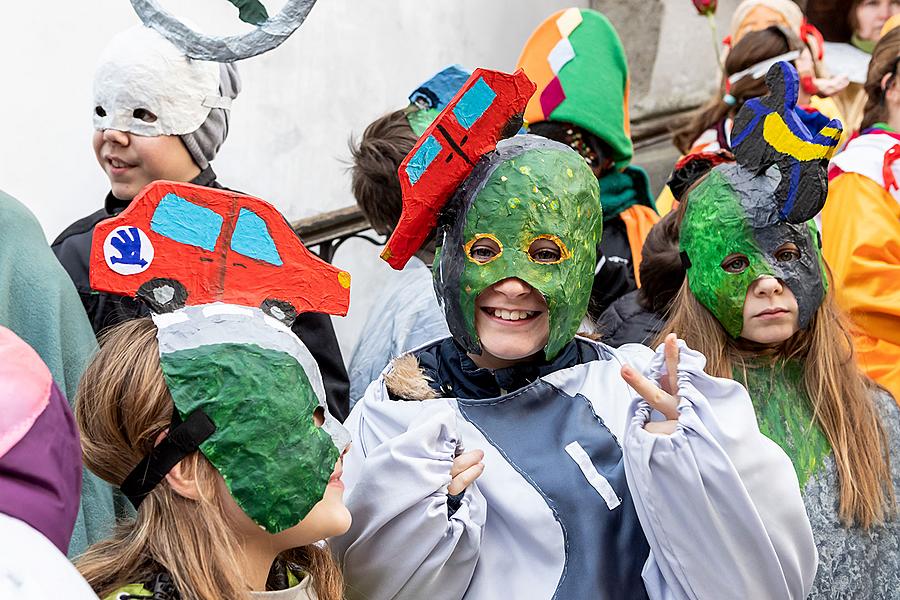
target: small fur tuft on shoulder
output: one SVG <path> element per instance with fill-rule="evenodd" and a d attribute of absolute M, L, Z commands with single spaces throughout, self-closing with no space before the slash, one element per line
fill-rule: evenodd
<path fill-rule="evenodd" d="M 410 400 L 418 401 L 438 398 L 438 394 L 429 385 L 429 379 L 420 368 L 417 359 L 411 354 L 404 354 L 394 360 L 391 369 L 385 376 L 385 383 L 388 389 L 394 396 Z"/>

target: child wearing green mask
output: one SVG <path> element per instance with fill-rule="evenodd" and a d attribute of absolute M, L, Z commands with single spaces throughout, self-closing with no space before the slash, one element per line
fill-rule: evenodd
<path fill-rule="evenodd" d="M 822 208 L 828 189 L 823 166 L 794 179 L 790 188 L 783 187 L 786 173 L 764 162 L 754 164 L 751 146 L 772 151 L 765 139 L 746 137 L 735 149 L 736 163 L 718 165 L 695 184 L 679 208 L 680 244 L 687 275 L 662 336 L 677 331 L 689 346 L 705 354 L 708 374 L 738 380 L 748 389 L 761 432 L 787 452 L 796 472 L 819 552 L 819 569 L 810 598 L 888 598 L 897 594 L 900 524 L 895 516 L 900 488 L 900 413 L 890 395 L 874 386 L 857 368 L 852 340 L 834 300 L 815 225 L 809 219 Z M 757 104 L 758 109 L 796 83 L 786 62 L 770 71 L 767 82 L 772 93 Z M 803 210 L 787 210 L 791 195 L 815 197 Z M 812 143 L 794 144 L 797 154 L 813 150 Z"/>
<path fill-rule="evenodd" d="M 135 519 L 121 524 L 111 538 L 93 545 L 75 564 L 101 599 L 135 598 L 341 600 L 343 594 L 340 572 L 325 548 L 315 545 L 326 537 L 346 531 L 351 518 L 342 501 L 340 450 L 313 421 L 328 414 L 320 408 L 323 395 L 321 378 L 308 351 L 287 327 L 275 327 L 256 309 L 223 306 L 216 315 L 207 308 L 187 309 L 191 321 L 169 323 L 138 318 L 111 329 L 83 378 L 75 408 L 87 467 L 128 495 L 138 510 Z M 201 413 L 215 425 L 211 434 L 196 417 Z M 184 447 L 209 434 L 198 446 Z M 191 331 L 190 339 L 173 330 Z M 172 411 L 184 421 L 176 424 Z"/>
<path fill-rule="evenodd" d="M 343 565 L 350 597 L 383 600 L 394 598 L 669 598 L 714 597 L 725 588 L 744 598 L 804 598 L 815 572 L 815 552 L 789 457 L 756 431 L 751 402 L 738 384 L 705 376 L 702 356 L 671 338 L 656 352 L 632 345 L 618 350 L 576 335 L 589 303 L 603 219 L 597 178 L 581 156 L 566 145 L 529 134 L 500 140 L 531 93 L 517 76 L 478 70 L 428 130 L 399 169 L 412 185 L 404 189 L 404 218 L 383 255 L 401 266 L 415 248 L 395 241 L 415 237 L 416 213 L 424 205 L 440 208 L 434 282 L 451 335 L 394 360 L 354 409 L 346 422 L 356 441 L 345 459 L 346 500 L 355 520 L 347 534 L 330 540 Z M 481 117 L 495 122 L 493 144 L 485 143 Z M 459 183 L 446 174 L 462 164 L 473 165 Z M 449 196 L 431 195 L 439 181 L 454 181 Z M 504 78 L 512 79 L 515 93 L 503 93 Z M 467 133 L 452 137 L 461 126 Z"/>

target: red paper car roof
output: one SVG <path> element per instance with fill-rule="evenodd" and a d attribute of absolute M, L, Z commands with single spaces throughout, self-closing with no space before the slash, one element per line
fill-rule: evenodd
<path fill-rule="evenodd" d="M 146 186 L 122 213 L 97 225 L 93 235 L 90 264 L 90 281 L 93 289 L 125 296 L 139 296 L 157 313 L 182 307 L 218 301 L 262 308 L 271 315 L 288 323 L 298 313 L 312 311 L 345 316 L 349 305 L 349 274 L 325 262 L 306 249 L 283 216 L 267 202 L 235 192 L 167 181 L 158 181 Z"/>
<path fill-rule="evenodd" d="M 395 269 L 402 269 L 410 258 L 421 246 L 436 225 L 438 214 L 460 184 L 469 176 L 480 157 L 495 149 L 499 140 L 512 136 L 520 129 L 525 108 L 536 87 L 520 69 L 514 75 L 477 68 L 466 83 L 427 129 L 399 167 L 398 172 L 402 191 L 403 203 L 401 217 L 381 256 Z"/>

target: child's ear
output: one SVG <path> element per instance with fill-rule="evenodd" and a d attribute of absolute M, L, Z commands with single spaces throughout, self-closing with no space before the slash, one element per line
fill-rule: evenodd
<path fill-rule="evenodd" d="M 165 479 L 170 488 L 176 493 L 181 496 L 195 501 L 199 500 L 201 495 L 197 478 L 198 471 L 195 456 L 191 455 L 186 457 L 177 463 L 166 475 Z M 157 445 L 164 439 L 168 432 L 167 430 L 160 433 L 156 440 Z"/>
<path fill-rule="evenodd" d="M 201 495 L 198 481 L 196 476 L 197 470 L 186 464 L 189 460 L 187 457 L 175 465 L 166 475 L 166 481 L 171 489 L 177 494 L 181 496 L 192 500 L 199 501 Z"/>

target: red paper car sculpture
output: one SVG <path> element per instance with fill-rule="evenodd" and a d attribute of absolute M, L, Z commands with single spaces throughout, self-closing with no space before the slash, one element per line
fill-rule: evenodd
<path fill-rule="evenodd" d="M 92 239 L 90 281 L 93 289 L 142 299 L 156 313 L 173 311 L 187 304 L 196 305 L 217 301 L 261 308 L 270 315 L 288 324 L 301 312 L 311 311 L 346 316 L 349 303 L 350 275 L 321 260 L 305 248 L 282 215 L 267 202 L 234 192 L 180 183 L 157 181 L 147 186 L 121 214 L 97 224 Z"/>
<path fill-rule="evenodd" d="M 476 69 L 464 85 L 426 130 L 398 169 L 403 201 L 401 217 L 381 256 L 395 269 L 402 269 L 409 259 L 422 245 L 436 225 L 438 214 L 455 190 L 471 173 L 478 159 L 495 148 L 498 141 L 513 135 L 522 127 L 524 110 L 536 87 L 520 69 L 514 75 L 483 69 Z"/>

